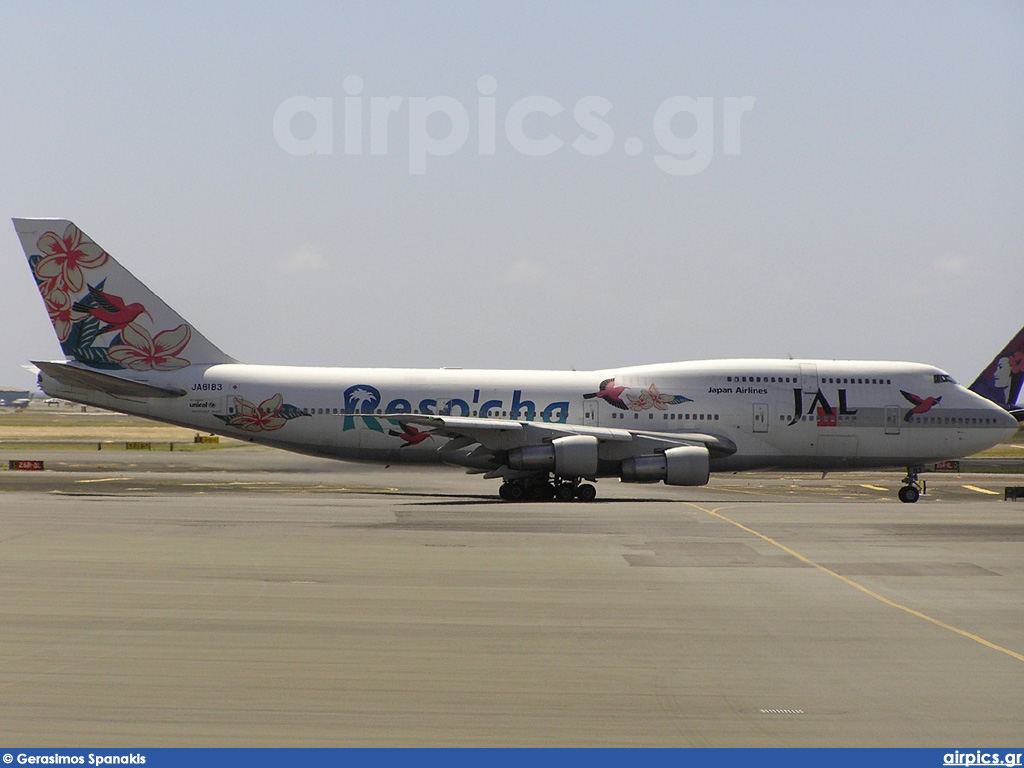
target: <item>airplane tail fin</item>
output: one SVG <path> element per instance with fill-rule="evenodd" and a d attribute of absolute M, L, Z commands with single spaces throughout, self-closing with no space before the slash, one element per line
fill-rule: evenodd
<path fill-rule="evenodd" d="M 14 225 L 63 351 L 68 359 L 101 371 L 175 371 L 189 366 L 237 362 L 210 342 L 69 220 L 31 219 L 13 219 Z"/>
<path fill-rule="evenodd" d="M 1012 413 L 1024 415 L 1024 411 L 1019 410 L 1016 404 L 1024 379 L 1024 328 L 1022 328 L 996 357 L 986 367 L 969 388 L 972 391 L 1005 408 Z"/>

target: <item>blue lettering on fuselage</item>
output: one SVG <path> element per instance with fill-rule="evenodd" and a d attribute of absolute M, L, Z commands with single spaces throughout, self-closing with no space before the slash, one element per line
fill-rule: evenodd
<path fill-rule="evenodd" d="M 538 409 L 534 400 L 524 398 L 522 389 L 514 389 L 508 401 L 504 399 L 489 399 L 480 404 L 478 412 L 481 417 L 500 417 L 503 412 L 508 414 L 507 418 L 519 420 L 533 421 L 539 416 L 541 421 L 548 423 L 566 423 L 569 416 L 569 401 L 557 401 L 549 403 L 542 409 Z M 381 424 L 374 416 L 383 400 L 380 391 L 372 385 L 357 384 L 349 387 L 344 391 L 345 408 L 343 431 L 356 429 L 356 419 L 362 419 L 365 426 L 376 431 L 383 431 Z M 448 398 L 423 398 L 417 405 L 417 411 L 422 414 L 433 414 L 459 416 L 470 416 L 472 412 L 470 403 L 465 399 L 456 397 Z M 388 401 L 383 413 L 408 414 L 415 412 L 409 399 L 398 397 Z M 480 401 L 481 393 L 478 389 L 473 392 L 471 401 L 474 405 Z M 511 404 L 506 408 L 506 401 Z"/>
<path fill-rule="evenodd" d="M 355 419 L 354 414 L 372 414 L 377 405 L 381 402 L 380 392 L 375 387 L 368 385 L 354 385 L 346 389 L 343 394 L 345 401 L 345 415 L 343 425 L 343 432 L 355 428 Z M 383 428 L 377 420 L 371 416 L 363 415 L 361 417 L 367 427 L 375 431 L 383 432 Z"/>

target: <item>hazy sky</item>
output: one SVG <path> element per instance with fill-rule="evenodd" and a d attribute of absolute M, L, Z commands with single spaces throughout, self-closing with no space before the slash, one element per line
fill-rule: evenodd
<path fill-rule="evenodd" d="M 69 217 L 222 349 L 246 362 L 358 366 L 588 368 L 713 357 L 799 357 L 897 359 L 930 362 L 969 382 L 1024 322 L 1021 276 L 1024 272 L 1024 4 L 1018 2 L 708 3 L 51 3 L 6 1 L 0 7 L 0 209 L 3 217 Z M 62 357 L 10 222 L 1 222 L 0 386 L 31 386 L 22 362 Z"/>

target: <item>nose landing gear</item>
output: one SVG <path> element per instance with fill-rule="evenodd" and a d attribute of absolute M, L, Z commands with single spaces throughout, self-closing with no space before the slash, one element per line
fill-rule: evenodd
<path fill-rule="evenodd" d="M 901 502 L 906 503 L 913 503 L 917 502 L 922 492 L 921 484 L 918 480 L 918 473 L 923 469 L 919 467 L 907 467 L 907 476 L 903 481 L 904 485 L 898 492 L 898 497 Z"/>

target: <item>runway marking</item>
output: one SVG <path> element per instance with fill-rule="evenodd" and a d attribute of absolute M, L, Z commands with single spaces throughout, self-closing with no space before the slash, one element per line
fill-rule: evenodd
<path fill-rule="evenodd" d="M 861 484 L 860 488 L 861 487 L 868 489 L 880 491 L 887 491 L 890 489 L 870 484 Z"/>
<path fill-rule="evenodd" d="M 999 495 L 998 492 L 986 489 L 971 485 L 962 485 L 963 488 L 984 494 L 995 495 Z"/>
<path fill-rule="evenodd" d="M 984 646 L 1005 654 L 1024 663 L 1024 655 L 1000 646 L 972 633 L 941 621 L 921 612 L 893 601 L 816 562 L 772 538 L 729 518 L 714 510 L 706 509 L 690 502 L 686 503 L 710 515 L 753 535 L 778 548 L 797 559 L 883 603 L 974 641 Z"/>
<path fill-rule="evenodd" d="M 103 477 L 105 478 L 87 479 L 82 479 L 74 481 L 77 483 L 95 483 L 115 481 L 125 481 L 130 478 L 124 477 Z"/>

